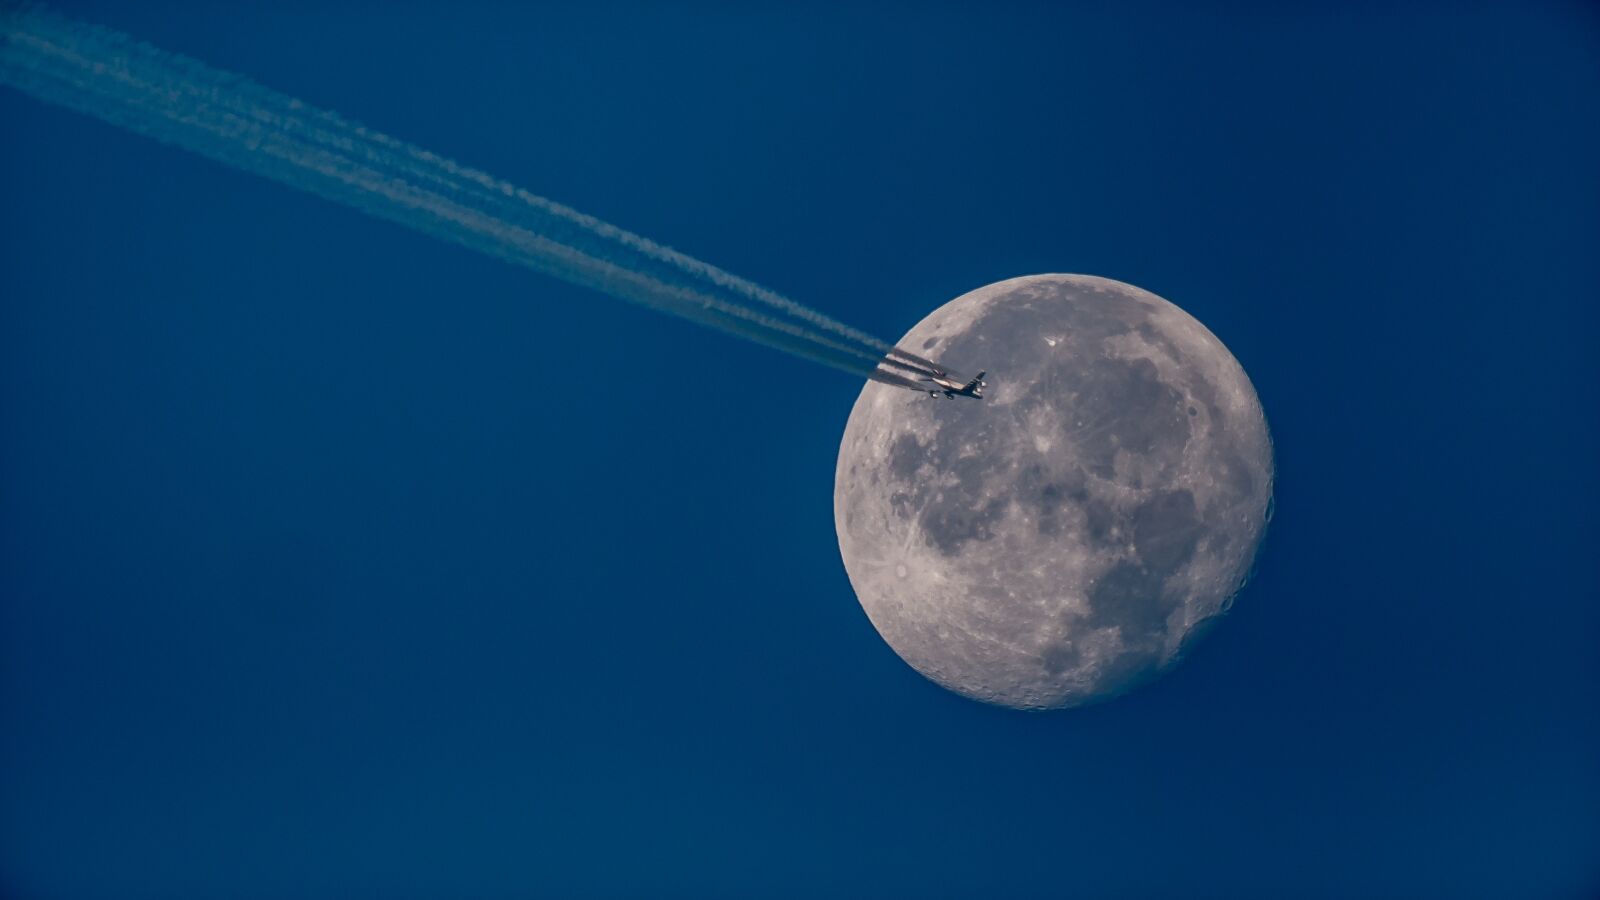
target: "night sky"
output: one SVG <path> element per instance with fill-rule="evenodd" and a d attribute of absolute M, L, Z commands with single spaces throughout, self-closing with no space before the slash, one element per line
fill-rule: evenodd
<path fill-rule="evenodd" d="M 1079 271 L 1129 281 L 1178 303 L 1226 342 L 1256 384 L 1277 446 L 1276 514 L 1250 587 L 1184 665 L 1132 695 L 1081 710 L 1030 715 L 969 702 L 922 679 L 881 641 L 854 598 L 833 533 L 832 482 L 840 435 L 860 384 L 846 375 L 540 276 L 0 89 L 0 888 L 5 897 L 371 896 L 1589 897 L 1600 890 L 1600 570 L 1596 560 L 1600 252 L 1600 13 L 1582 3 L 1376 5 L 1176 4 L 818 7 L 367 4 L 153 4 L 60 4 L 57 8 L 244 75 L 683 250 L 891 340 L 955 295 L 1018 274 Z"/>

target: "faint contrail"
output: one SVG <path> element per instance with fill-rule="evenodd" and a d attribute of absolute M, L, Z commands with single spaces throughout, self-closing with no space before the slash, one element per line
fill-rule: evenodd
<path fill-rule="evenodd" d="M 870 374 L 893 347 L 784 297 L 693 258 L 449 160 L 192 59 L 152 47 L 123 34 L 34 9 L 0 11 L 0 83 L 174 145 L 496 257 L 667 312 L 854 374 Z"/>

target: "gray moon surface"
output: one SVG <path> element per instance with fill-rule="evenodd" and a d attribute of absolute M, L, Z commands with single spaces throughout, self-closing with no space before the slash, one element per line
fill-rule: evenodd
<path fill-rule="evenodd" d="M 1270 440 L 1262 409 L 1247 375 L 1226 347 L 1193 317 L 1158 296 L 1115 280 L 1079 275 L 1038 275 L 998 282 L 961 296 L 929 314 L 897 344 L 965 374 L 989 369 L 984 400 L 941 399 L 872 381 L 861 391 L 845 429 L 836 470 L 835 521 L 847 574 L 868 617 L 889 646 L 920 674 L 953 691 L 977 700 L 1026 710 L 1071 707 L 1110 698 L 1169 669 L 1210 621 L 1225 612 L 1249 575 L 1269 514 L 1274 472 Z"/>

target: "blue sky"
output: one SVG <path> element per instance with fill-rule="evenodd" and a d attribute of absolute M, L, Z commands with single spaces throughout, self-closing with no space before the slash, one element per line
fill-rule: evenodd
<path fill-rule="evenodd" d="M 873 895 L 936 896 L 1589 896 L 1600 884 L 1600 703 L 1594 551 L 1597 236 L 1600 232 L 1600 17 L 1579 4 L 1224 6 L 1136 5 L 743 9 L 733 6 L 228 5 L 68 3 L 58 7 L 304 98 L 696 255 L 890 339 L 954 295 L 1015 274 L 1080 271 L 1130 281 L 1179 303 L 1227 343 L 1256 383 L 1277 445 L 1277 513 L 1252 586 L 1187 663 L 1152 686 L 1099 708 L 1032 716 L 973 704 L 924 681 L 881 642 L 852 596 L 832 533 L 832 465 L 857 384 L 846 376 L 499 263 L 2 90 L 0 97 L 0 884 L 8 896 Z"/>

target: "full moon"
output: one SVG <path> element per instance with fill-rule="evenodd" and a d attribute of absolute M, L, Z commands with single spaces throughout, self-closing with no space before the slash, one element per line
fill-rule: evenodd
<path fill-rule="evenodd" d="M 984 400 L 945 399 L 869 381 L 853 407 L 839 451 L 834 498 L 836 528 L 848 576 L 869 619 L 892 649 L 919 673 L 958 694 L 1020 710 L 1063 708 L 1108 699 L 1175 665 L 1206 623 L 1226 611 L 1248 575 L 1269 514 L 1274 468 L 1265 417 L 1249 378 L 1225 346 L 1193 317 L 1158 296 L 1115 280 L 1079 275 L 1040 275 L 1002 281 L 960 296 L 924 318 L 897 345 L 962 372 L 989 369 Z"/>

